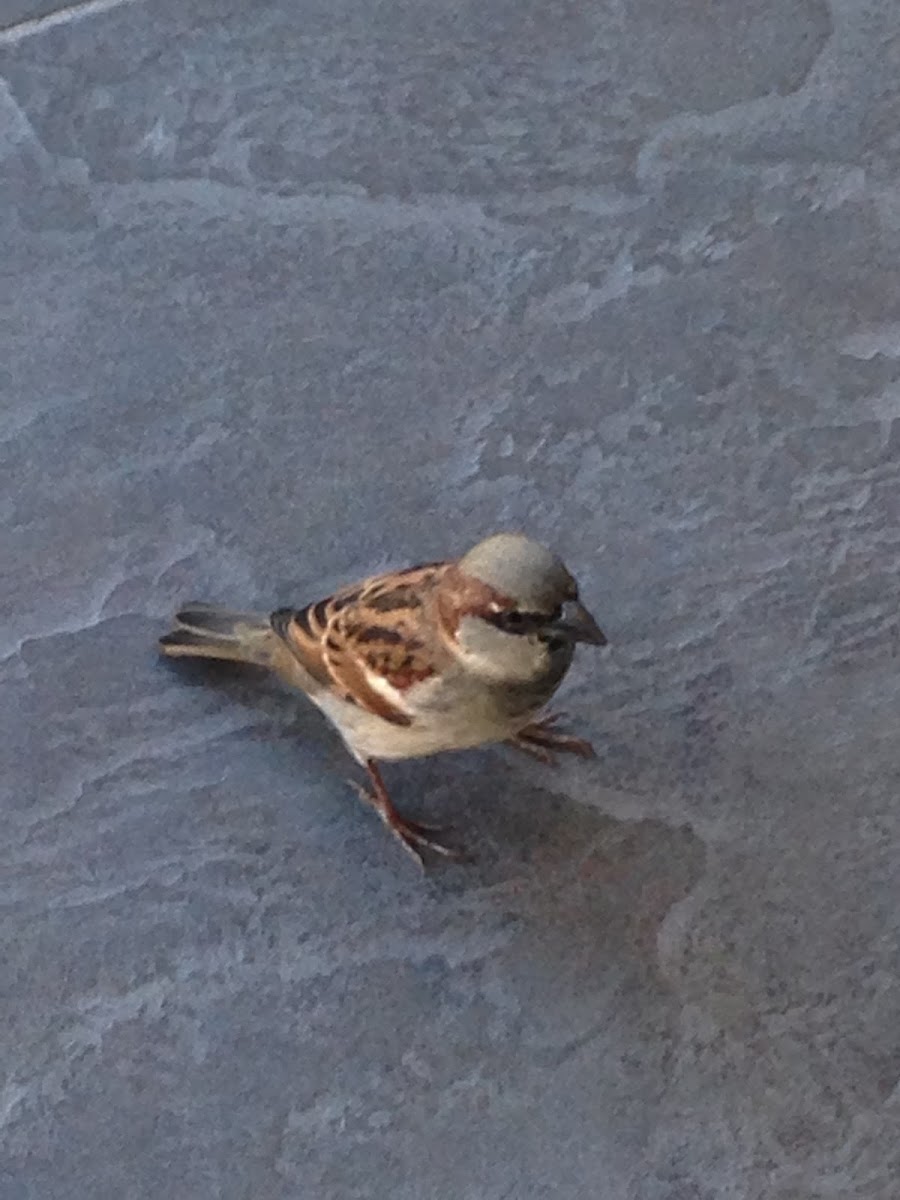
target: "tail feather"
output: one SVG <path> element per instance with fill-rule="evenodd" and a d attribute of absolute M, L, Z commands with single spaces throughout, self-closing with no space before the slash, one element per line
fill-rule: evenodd
<path fill-rule="evenodd" d="M 162 653 L 170 657 L 201 657 L 269 666 L 271 662 L 273 646 L 277 640 L 268 619 L 258 614 L 234 612 L 209 605 L 191 603 L 177 612 L 174 629 L 159 639 L 159 646 Z"/>
<path fill-rule="evenodd" d="M 212 605 L 193 602 L 187 604 L 176 613 L 175 620 L 178 625 L 194 629 L 204 634 L 212 634 L 229 638 L 239 636 L 241 627 L 263 629 L 268 629 L 270 625 L 268 618 L 252 613 L 231 611 Z"/>

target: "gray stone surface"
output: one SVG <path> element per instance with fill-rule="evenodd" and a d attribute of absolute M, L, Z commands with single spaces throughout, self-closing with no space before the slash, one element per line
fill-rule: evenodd
<path fill-rule="evenodd" d="M 900 781 L 897 599 L 900 575 L 900 13 L 896 0 L 607 0 L 379 0 L 147 0 L 0 33 L 0 392 L 0 737 L 3 839 L 0 843 L 0 1197 L 4 1200 L 356 1198 L 496 1200 L 894 1200 L 900 1175 Z M 153 641 L 179 597 L 275 607 L 387 564 L 434 557 L 509 525 L 524 527 L 563 550 L 612 639 L 607 657 L 581 657 L 564 703 L 601 755 L 555 773 L 491 750 L 392 768 L 397 798 L 464 831 L 478 862 L 419 875 L 344 784 L 351 764 L 314 711 L 255 680 L 161 665 Z M 14 3 L 3 25 L 53 8 Z"/>

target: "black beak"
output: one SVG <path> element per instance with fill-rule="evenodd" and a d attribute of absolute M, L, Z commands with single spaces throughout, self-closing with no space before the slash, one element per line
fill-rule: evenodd
<path fill-rule="evenodd" d="M 583 642 L 599 646 L 606 646 L 607 638 L 597 624 L 594 618 L 582 604 L 576 601 L 568 601 L 564 607 L 562 616 L 554 625 L 554 629 L 561 636 L 575 642 Z"/>

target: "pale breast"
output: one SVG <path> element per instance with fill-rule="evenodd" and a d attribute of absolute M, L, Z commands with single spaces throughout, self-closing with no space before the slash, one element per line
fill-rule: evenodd
<path fill-rule="evenodd" d="M 329 695 L 319 695 L 312 698 L 335 724 L 352 754 L 360 761 L 370 758 L 393 760 L 425 756 L 449 750 L 470 748 L 506 740 L 531 721 L 550 699 L 565 671 L 564 667 L 525 685 L 497 687 L 454 667 L 440 676 L 426 681 L 407 692 L 404 699 L 413 720 L 406 726 L 392 725 L 371 713 Z"/>

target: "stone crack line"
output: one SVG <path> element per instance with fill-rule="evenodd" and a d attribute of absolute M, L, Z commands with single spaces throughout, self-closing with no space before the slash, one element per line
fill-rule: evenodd
<path fill-rule="evenodd" d="M 0 46 L 12 45 L 53 28 L 136 2 L 136 0 L 84 0 L 80 3 L 71 4 L 44 16 L 27 19 L 10 26 L 0 29 Z"/>

